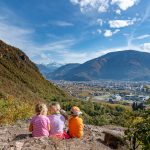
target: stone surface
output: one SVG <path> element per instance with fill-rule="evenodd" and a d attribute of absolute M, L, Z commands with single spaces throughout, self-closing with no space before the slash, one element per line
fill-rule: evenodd
<path fill-rule="evenodd" d="M 47 137 L 39 138 L 35 138 L 31 137 L 31 135 L 28 131 L 28 124 L 26 123 L 21 122 L 11 126 L 1 126 L 0 129 L 0 150 L 110 150 L 115 149 L 112 147 L 108 145 L 110 144 L 105 143 L 104 139 L 106 138 L 104 132 L 106 132 L 115 134 L 119 135 L 120 138 L 123 137 L 123 133 L 124 129 L 122 128 L 110 126 L 99 127 L 88 125 L 86 125 L 84 130 L 85 133 L 83 138 L 81 139 L 75 139 L 61 140 L 51 139 Z M 119 144 L 118 149 L 123 150 L 127 149 L 125 145 L 120 145 Z"/>

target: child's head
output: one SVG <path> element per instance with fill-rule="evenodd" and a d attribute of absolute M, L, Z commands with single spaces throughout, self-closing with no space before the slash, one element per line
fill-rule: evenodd
<path fill-rule="evenodd" d="M 60 113 L 61 108 L 59 103 L 52 103 L 50 107 L 50 113 L 52 114 L 56 113 Z"/>
<path fill-rule="evenodd" d="M 71 109 L 71 114 L 74 116 L 79 116 L 81 113 L 82 115 L 82 113 L 78 107 L 77 106 L 73 106 Z"/>
<path fill-rule="evenodd" d="M 38 103 L 35 107 L 35 112 L 39 115 L 47 115 L 47 110 L 48 112 L 47 106 L 43 103 Z"/>

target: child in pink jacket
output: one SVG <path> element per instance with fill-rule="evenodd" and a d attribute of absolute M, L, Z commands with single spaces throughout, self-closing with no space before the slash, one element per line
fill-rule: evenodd
<path fill-rule="evenodd" d="M 29 131 L 32 132 L 32 136 L 35 137 L 49 136 L 50 126 L 50 121 L 48 117 L 46 116 L 47 114 L 47 110 L 48 112 L 47 106 L 44 104 L 37 104 L 35 108 L 36 115 L 32 117 L 29 128 Z"/>

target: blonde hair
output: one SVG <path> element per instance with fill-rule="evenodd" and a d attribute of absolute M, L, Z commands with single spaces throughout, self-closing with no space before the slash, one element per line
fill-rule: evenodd
<path fill-rule="evenodd" d="M 47 115 L 47 111 L 48 111 L 46 104 L 42 103 L 38 103 L 35 107 L 35 112 L 38 114 L 43 115 Z"/>
<path fill-rule="evenodd" d="M 52 109 L 56 112 L 59 112 L 60 113 L 61 108 L 59 103 L 58 102 L 54 102 L 56 103 L 52 103 L 50 106 L 50 109 Z"/>

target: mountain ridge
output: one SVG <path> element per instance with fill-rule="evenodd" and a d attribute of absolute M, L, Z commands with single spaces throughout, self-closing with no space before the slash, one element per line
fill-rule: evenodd
<path fill-rule="evenodd" d="M 49 79 L 51 78 L 54 79 L 58 79 L 56 80 L 61 79 L 61 76 L 64 76 L 66 74 L 68 74 L 66 73 L 73 69 L 79 66 L 81 64 L 77 63 L 70 63 L 65 65 L 64 65 L 60 67 L 53 72 L 49 74 L 48 73 L 46 77 Z"/>
<path fill-rule="evenodd" d="M 124 51 L 112 52 L 97 58 L 88 61 L 80 65 L 74 69 L 72 69 L 63 76 L 54 79 L 68 80 L 73 81 L 80 81 L 99 80 L 124 80 L 133 81 L 140 80 L 138 81 L 145 80 L 145 79 L 150 80 L 150 66 L 148 62 L 149 62 L 150 58 L 150 53 L 137 51 L 135 50 L 126 50 Z"/>
<path fill-rule="evenodd" d="M 36 64 L 36 66 L 37 66 L 39 70 L 44 76 L 45 77 L 49 74 L 53 72 L 58 69 L 58 68 L 62 66 L 61 64 L 51 63 L 47 64 Z"/>

